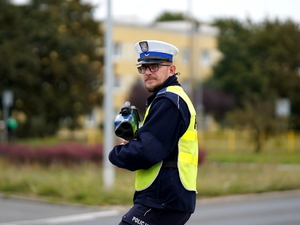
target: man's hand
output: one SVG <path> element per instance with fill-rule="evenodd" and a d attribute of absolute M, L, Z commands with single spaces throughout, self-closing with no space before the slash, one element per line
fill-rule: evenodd
<path fill-rule="evenodd" d="M 125 145 L 126 144 L 130 142 L 127 140 L 123 140 L 121 143 L 121 145 Z"/>

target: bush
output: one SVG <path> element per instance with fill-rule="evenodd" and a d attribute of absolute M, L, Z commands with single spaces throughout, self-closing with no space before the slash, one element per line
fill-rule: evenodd
<path fill-rule="evenodd" d="M 98 164 L 102 163 L 103 155 L 103 146 L 101 145 L 88 146 L 80 143 L 74 142 L 69 143 L 62 143 L 52 146 L 46 146 L 32 147 L 27 145 L 13 144 L 0 144 L 0 155 L 13 162 L 20 163 L 39 163 L 45 165 L 49 165 L 55 163 L 60 163 L 66 165 L 72 164 L 76 163 L 91 162 Z"/>
<path fill-rule="evenodd" d="M 52 146 L 46 146 L 32 147 L 28 145 L 14 144 L 0 144 L 0 155 L 9 160 L 16 163 L 38 163 L 44 165 L 50 165 L 54 163 L 59 163 L 64 165 L 77 164 L 88 162 L 92 162 L 97 164 L 101 164 L 103 159 L 103 146 L 98 144 L 98 145 L 89 146 L 81 143 L 73 142 L 65 142 Z M 198 162 L 198 166 L 204 163 L 206 156 L 206 151 L 203 149 L 199 149 Z"/>
<path fill-rule="evenodd" d="M 204 149 L 200 148 L 198 150 L 198 164 L 199 166 L 203 164 L 205 162 L 206 156 L 206 151 Z"/>

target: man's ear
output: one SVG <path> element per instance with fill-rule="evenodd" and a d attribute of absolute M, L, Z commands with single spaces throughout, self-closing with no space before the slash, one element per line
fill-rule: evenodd
<path fill-rule="evenodd" d="M 170 68 L 170 72 L 169 76 L 173 76 L 175 74 L 176 70 L 176 66 L 172 64 L 169 68 Z"/>

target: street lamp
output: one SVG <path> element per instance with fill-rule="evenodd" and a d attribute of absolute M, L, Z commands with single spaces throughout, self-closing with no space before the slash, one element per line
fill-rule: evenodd
<path fill-rule="evenodd" d="M 103 165 L 103 183 L 105 189 L 109 189 L 114 186 L 115 178 L 115 170 L 113 165 L 109 162 L 108 157 L 110 151 L 113 147 L 114 133 L 113 126 L 114 116 L 113 118 L 114 113 L 113 104 L 113 93 L 114 79 L 112 61 L 112 29 L 111 6 L 111 0 L 107 0 L 107 17 L 105 26 L 106 30 L 105 33 L 105 83 L 104 106 L 105 113 L 104 126 L 104 142 Z"/>

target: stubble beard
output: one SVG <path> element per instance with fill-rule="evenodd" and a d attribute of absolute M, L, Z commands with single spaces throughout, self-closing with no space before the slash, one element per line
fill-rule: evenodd
<path fill-rule="evenodd" d="M 145 85 L 146 90 L 151 93 L 155 92 L 157 89 L 158 88 L 152 87 L 148 87 Z"/>
<path fill-rule="evenodd" d="M 151 86 L 147 86 L 146 84 L 144 85 L 146 90 L 151 93 L 153 93 L 157 90 L 159 90 L 157 89 L 161 86 L 159 85 Z"/>

